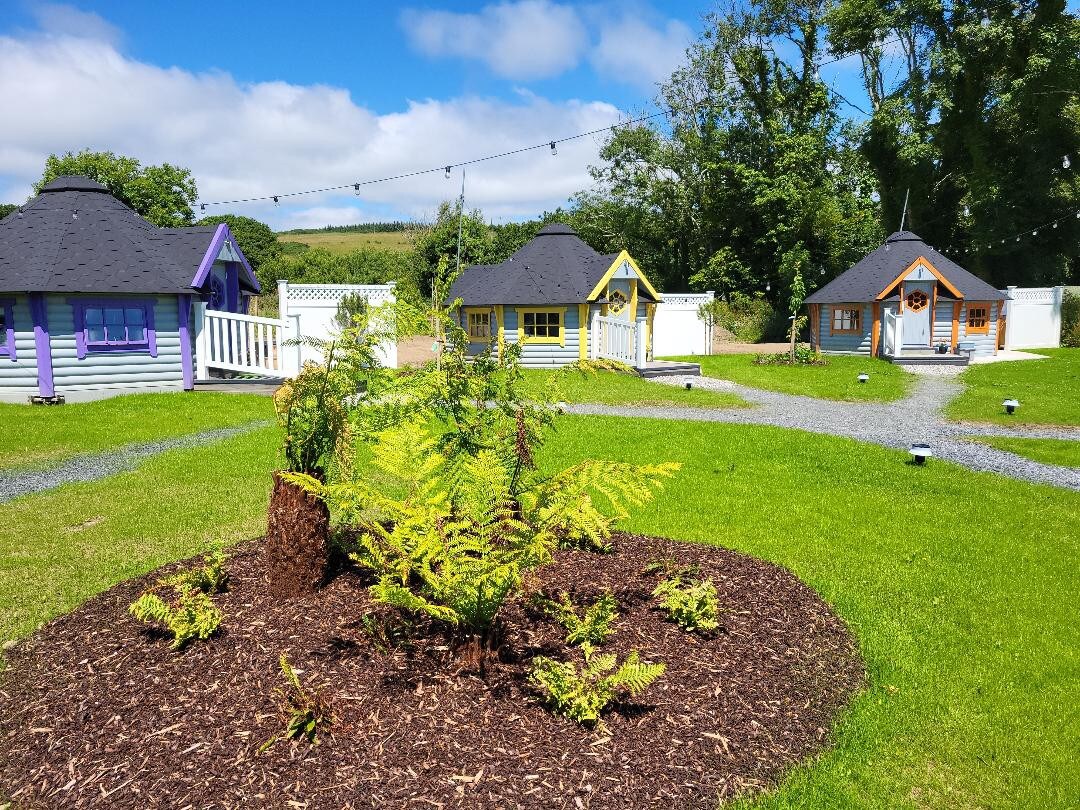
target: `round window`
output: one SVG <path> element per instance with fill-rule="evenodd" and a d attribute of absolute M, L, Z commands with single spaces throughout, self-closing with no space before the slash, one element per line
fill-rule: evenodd
<path fill-rule="evenodd" d="M 609 313 L 615 315 L 620 314 L 625 308 L 627 304 L 627 299 L 624 293 L 618 290 L 610 292 L 609 299 Z"/>
<path fill-rule="evenodd" d="M 209 308 L 216 310 L 222 310 L 225 306 L 225 284 L 218 276 L 211 276 L 210 285 Z"/>

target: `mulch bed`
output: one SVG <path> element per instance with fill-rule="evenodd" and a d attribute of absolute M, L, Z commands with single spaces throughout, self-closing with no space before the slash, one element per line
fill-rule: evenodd
<path fill-rule="evenodd" d="M 375 642 L 360 619 L 374 610 L 361 575 L 347 568 L 314 596 L 290 601 L 269 596 L 257 540 L 238 547 L 229 563 L 230 589 L 214 598 L 226 616 L 217 636 L 178 652 L 127 614 L 127 605 L 151 582 L 179 565 L 115 587 L 50 624 L 8 653 L 9 668 L 0 675 L 0 795 L 22 807 L 478 807 L 595 808 L 714 807 L 719 799 L 770 787 L 793 765 L 825 747 L 836 715 L 864 683 L 864 669 L 850 632 L 819 597 L 788 571 L 730 550 L 620 534 L 613 555 L 564 552 L 530 584 L 554 594 L 567 589 L 578 603 L 612 588 L 621 614 L 605 648 L 623 655 L 638 648 L 643 660 L 667 663 L 667 672 L 633 703 L 615 706 L 602 730 L 590 730 L 547 712 L 525 681 L 529 660 L 536 654 L 568 656 L 561 627 L 522 602 L 505 607 L 505 647 L 484 675 L 460 671 L 443 635 L 430 628 L 407 641 Z M 662 556 L 698 566 L 720 590 L 723 629 L 708 639 L 686 633 L 666 619 L 649 596 L 659 577 L 642 569 Z M 305 682 L 314 675 L 323 682 L 338 719 L 318 745 L 281 741 L 259 754 L 260 745 L 283 729 L 272 691 L 283 684 L 277 660 L 284 651 Z"/>

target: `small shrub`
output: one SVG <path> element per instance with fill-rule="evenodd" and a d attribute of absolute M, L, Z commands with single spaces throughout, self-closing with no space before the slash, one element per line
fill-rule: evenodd
<path fill-rule="evenodd" d="M 717 590 L 710 580 L 696 581 L 684 585 L 680 577 L 663 580 L 654 591 L 652 595 L 661 597 L 663 607 L 668 611 L 669 617 L 688 632 L 699 631 L 711 631 L 719 628 L 718 615 L 719 606 Z"/>
<path fill-rule="evenodd" d="M 585 644 L 596 645 L 603 643 L 613 630 L 612 625 L 617 616 L 617 602 L 609 590 L 603 594 L 599 600 L 587 607 L 583 617 L 579 615 L 567 593 L 562 593 L 559 602 L 549 599 L 543 600 L 543 607 L 547 612 L 555 617 L 567 632 L 566 642 L 571 645 Z"/>
<path fill-rule="evenodd" d="M 170 586 L 181 593 L 187 590 L 196 590 L 206 594 L 216 593 L 224 590 L 228 580 L 228 573 L 225 569 L 226 555 L 223 548 L 217 548 L 203 556 L 203 565 L 159 580 L 159 585 Z"/>
<path fill-rule="evenodd" d="M 638 651 L 632 651 L 618 668 L 615 654 L 596 654 L 591 645 L 585 643 L 582 647 L 585 667 L 581 668 L 571 662 L 562 662 L 542 656 L 534 659 L 530 675 L 530 682 L 544 697 L 546 703 L 554 712 L 587 726 L 595 726 L 601 723 L 601 714 L 620 694 L 639 695 L 667 669 L 664 664 L 646 664 L 640 662 Z"/>
<path fill-rule="evenodd" d="M 783 352 L 771 354 L 758 354 L 753 361 L 754 365 L 785 365 L 822 366 L 828 365 L 828 360 L 826 356 L 805 346 L 796 346 L 794 360 L 789 352 Z"/>
<path fill-rule="evenodd" d="M 1080 296 L 1066 289 L 1063 299 L 1061 315 L 1061 346 L 1069 348 L 1080 348 Z"/>
<path fill-rule="evenodd" d="M 222 614 L 206 593 L 196 589 L 180 590 L 177 599 L 170 603 L 153 591 L 144 592 L 129 608 L 129 612 L 139 621 L 164 626 L 173 636 L 172 649 L 179 649 L 192 639 L 206 640 L 216 631 L 222 620 Z"/>
<path fill-rule="evenodd" d="M 312 745 L 319 745 L 318 733 L 335 721 L 332 708 L 319 689 L 312 686 L 305 688 L 283 653 L 279 660 L 280 669 L 285 679 L 286 685 L 275 689 L 274 694 L 278 701 L 285 727 L 282 733 L 274 735 L 259 748 L 260 753 L 266 750 L 280 739 L 300 740 L 305 739 Z"/>
<path fill-rule="evenodd" d="M 738 292 L 731 294 L 729 302 L 719 299 L 703 305 L 699 310 L 699 316 L 708 322 L 718 324 L 729 332 L 740 342 L 751 343 L 760 342 L 766 335 L 775 316 L 772 306 L 762 298 L 754 298 Z"/>

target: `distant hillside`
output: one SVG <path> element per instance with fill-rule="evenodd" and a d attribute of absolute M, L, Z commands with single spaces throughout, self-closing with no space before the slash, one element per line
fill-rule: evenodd
<path fill-rule="evenodd" d="M 402 229 L 378 231 L 349 231 L 334 229 L 323 229 L 316 231 L 292 231 L 278 234 L 278 240 L 283 243 L 294 242 L 325 249 L 335 254 L 343 254 L 365 246 L 405 252 L 411 249 L 408 232 Z"/>

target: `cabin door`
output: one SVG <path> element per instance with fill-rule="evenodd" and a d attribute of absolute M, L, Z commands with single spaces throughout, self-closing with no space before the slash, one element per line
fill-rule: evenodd
<path fill-rule="evenodd" d="M 918 348 L 929 348 L 931 344 L 932 326 L 932 306 L 934 282 L 905 282 L 903 289 L 902 314 L 903 318 L 903 347 Z"/>

